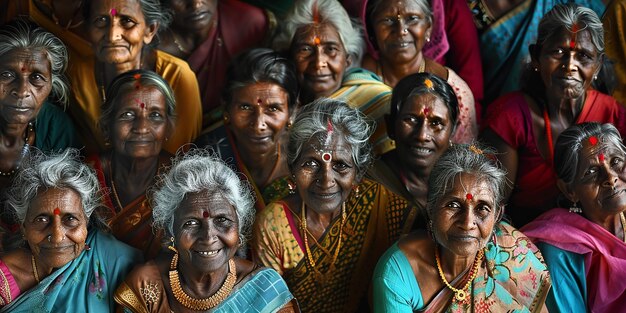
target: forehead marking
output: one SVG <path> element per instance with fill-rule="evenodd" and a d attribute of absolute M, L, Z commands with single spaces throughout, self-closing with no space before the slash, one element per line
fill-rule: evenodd
<path fill-rule="evenodd" d="M 203 218 L 208 218 L 209 217 L 209 213 L 207 211 L 203 211 Z"/>
<path fill-rule="evenodd" d="M 53 212 L 54 215 L 60 215 L 60 210 L 58 207 L 54 209 Z"/>
<path fill-rule="evenodd" d="M 117 14 L 117 10 L 114 8 L 113 7 L 110 11 L 111 16 L 116 16 Z"/>

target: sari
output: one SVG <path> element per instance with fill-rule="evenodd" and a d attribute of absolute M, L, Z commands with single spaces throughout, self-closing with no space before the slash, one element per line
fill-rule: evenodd
<path fill-rule="evenodd" d="M 552 165 L 552 160 L 545 159 L 539 152 L 533 130 L 531 112 L 523 92 L 515 92 L 501 97 L 489 107 L 485 120 L 485 126 L 490 129 L 512 148 L 518 151 L 518 166 L 516 179 L 506 212 L 517 226 L 522 226 L 554 206 L 560 193 L 556 185 L 557 177 Z M 576 119 L 575 124 L 587 122 L 613 123 L 619 131 L 622 136 L 626 135 L 626 112 L 612 97 L 600 93 L 594 90 L 588 90 L 582 109 Z"/>
<path fill-rule="evenodd" d="M 332 221 L 324 234 L 310 250 L 311 255 L 305 257 L 306 248 L 300 230 L 299 216 L 292 211 L 285 202 L 274 202 L 259 214 L 254 225 L 252 249 L 256 260 L 265 266 L 272 267 L 283 276 L 293 294 L 298 300 L 302 312 L 359 312 L 367 308 L 367 293 L 371 276 L 376 262 L 381 254 L 401 235 L 406 217 L 413 208 L 402 198 L 392 193 L 376 182 L 365 179 L 359 186 L 359 196 L 353 192 L 345 202 L 347 216 L 342 229 L 341 217 Z M 313 259 L 315 266 L 310 265 L 309 257 Z M 333 253 L 338 253 L 334 261 Z"/>
<path fill-rule="evenodd" d="M 252 177 L 241 158 L 232 134 L 223 124 L 223 122 L 219 122 L 216 128 L 198 137 L 195 143 L 198 147 L 209 149 L 232 168 L 236 169 L 241 180 L 249 182 L 255 193 L 255 207 L 257 213 L 263 211 L 268 203 L 280 200 L 287 196 L 289 192 L 288 183 L 289 177 L 286 176 L 276 179 L 263 188 L 261 188 L 253 181 Z M 284 155 L 284 151 L 278 152 Z"/>
<path fill-rule="evenodd" d="M 503 221 L 494 227 L 495 241 L 490 239 L 485 248 L 484 260 L 479 268 L 477 276 L 471 284 L 468 297 L 460 302 L 453 299 L 454 293 L 444 286 L 433 298 L 430 303 L 425 303 L 413 269 L 404 253 L 399 248 L 397 243 L 388 250 L 378 263 L 373 278 L 373 289 L 375 312 L 520 312 L 537 312 L 541 310 L 551 285 L 550 276 L 541 254 L 533 243 L 518 230 Z M 471 275 L 467 269 L 450 283 L 457 288 L 463 288 Z"/>
<path fill-rule="evenodd" d="M 604 29 L 605 47 L 606 54 L 614 63 L 614 69 L 616 73 L 617 83 L 612 95 L 624 106 L 626 103 L 626 40 L 623 29 L 626 29 L 626 1 L 622 0 L 612 0 L 607 8 L 605 14 L 602 19 Z"/>
<path fill-rule="evenodd" d="M 139 250 L 143 253 L 145 259 L 151 259 L 155 257 L 161 249 L 161 240 L 163 236 L 162 232 L 155 233 L 152 227 L 152 209 L 148 200 L 144 193 L 121 209 L 110 183 L 111 175 L 111 157 L 105 157 L 91 156 L 86 159 L 85 163 L 91 166 L 96 172 L 100 185 L 102 189 L 112 191 L 104 194 L 103 201 L 106 207 L 95 211 L 107 224 L 110 228 L 113 235 L 119 240 Z M 158 168 L 161 169 L 169 164 L 169 159 L 160 156 Z"/>
<path fill-rule="evenodd" d="M 503 94 L 521 89 L 521 79 L 525 66 L 530 60 L 528 47 L 536 42 L 539 23 L 542 17 L 557 4 L 573 2 L 589 8 L 596 12 L 601 17 L 606 7 L 601 0 L 526 0 L 508 12 L 497 20 L 485 25 L 479 34 L 480 47 L 483 68 L 485 92 L 485 103 L 490 103 Z M 474 15 L 481 14 L 480 10 L 474 10 Z M 477 2 L 474 0 L 468 0 L 468 2 Z"/>
<path fill-rule="evenodd" d="M 277 312 L 294 298 L 293 297 L 283 279 L 274 270 L 266 268 L 257 268 L 235 285 L 233 289 L 225 300 L 209 311 L 214 312 L 268 312 Z M 134 269 L 121 284 L 116 291 L 114 297 L 119 307 L 123 308 L 123 312 L 143 313 L 154 312 L 171 313 L 168 294 L 164 286 L 161 274 L 157 265 L 154 261 L 150 261 L 145 264 Z"/>
<path fill-rule="evenodd" d="M 91 249 L 85 250 L 76 258 L 53 272 L 34 287 L 24 292 L 7 305 L 1 308 L 0 312 L 93 312 L 112 312 L 114 307 L 113 296 L 114 290 L 134 265 L 142 260 L 141 255 L 138 251 L 118 241 L 112 235 L 90 228 L 86 241 Z"/>
<path fill-rule="evenodd" d="M 540 216 L 532 222 L 522 228 L 523 232 L 535 242 L 544 244 L 547 249 L 560 250 L 561 254 L 554 251 L 544 254 L 549 268 L 554 277 L 554 290 L 550 295 L 548 304 L 555 304 L 548 308 L 555 311 L 571 310 L 573 304 L 581 301 L 586 301 L 586 309 L 592 312 L 624 312 L 626 301 L 626 243 L 602 227 L 579 214 L 573 213 L 563 208 L 554 208 Z M 583 259 L 583 266 L 575 267 L 568 263 L 564 263 L 567 259 L 563 257 L 564 253 L 573 255 L 574 259 L 578 257 Z M 576 281 L 576 277 L 584 277 L 582 283 Z M 578 301 L 570 301 L 575 294 Z M 582 299 L 578 298 L 582 295 L 587 295 Z"/>

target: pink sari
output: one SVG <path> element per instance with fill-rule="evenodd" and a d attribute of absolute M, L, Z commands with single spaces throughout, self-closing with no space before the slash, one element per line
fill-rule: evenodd
<path fill-rule="evenodd" d="M 522 229 L 525 235 L 533 240 L 547 243 L 561 249 L 585 256 L 585 270 L 588 296 L 587 300 L 589 312 L 622 312 L 626 303 L 626 244 L 618 238 L 603 228 L 580 215 L 561 208 L 555 208 L 543 214 Z"/>

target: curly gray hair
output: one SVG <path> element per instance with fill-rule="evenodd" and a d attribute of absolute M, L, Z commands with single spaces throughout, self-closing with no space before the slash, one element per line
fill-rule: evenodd
<path fill-rule="evenodd" d="M 16 49 L 26 49 L 32 51 L 42 50 L 47 52 L 46 55 L 51 66 L 52 94 L 61 104 L 66 105 L 68 100 L 69 88 L 66 77 L 64 75 L 68 62 L 68 53 L 66 47 L 61 40 L 49 32 L 27 20 L 19 18 L 0 27 L 0 57 Z"/>
<path fill-rule="evenodd" d="M 71 189 L 79 194 L 85 215 L 89 219 L 96 208 L 102 206 L 100 201 L 102 195 L 99 182 L 95 173 L 89 166 L 81 162 L 78 149 L 69 148 L 63 152 L 47 155 L 35 149 L 24 161 L 20 169 L 14 179 L 7 196 L 6 206 L 14 211 L 20 224 L 24 223 L 25 218 L 33 200 L 37 196 L 39 191 L 49 189 Z"/>
<path fill-rule="evenodd" d="M 495 210 L 496 216 L 501 216 L 502 205 L 505 195 L 505 189 L 507 182 L 506 175 L 506 171 L 499 166 L 493 149 L 475 142 L 471 144 L 457 144 L 451 145 L 435 164 L 429 177 L 428 184 L 427 209 L 428 213 L 431 219 L 441 198 L 447 194 L 452 188 L 455 178 L 463 173 L 468 173 L 474 175 L 489 184 L 494 197 Z"/>
<path fill-rule="evenodd" d="M 173 226 L 176 212 L 187 194 L 204 191 L 221 194 L 236 209 L 238 220 L 238 226 L 240 242 L 245 244 L 254 218 L 254 202 L 249 185 L 241 180 L 237 174 L 220 159 L 203 149 L 193 149 L 186 154 L 179 154 L 173 161 L 172 165 L 166 173 L 160 175 L 157 186 L 150 190 L 153 215 L 153 227 L 165 230 L 168 236 L 174 236 Z"/>
<path fill-rule="evenodd" d="M 354 67 L 360 64 L 364 51 L 364 40 L 362 36 L 362 27 L 358 21 L 351 18 L 341 4 L 336 0 L 304 0 L 300 1 L 296 1 L 282 23 L 280 31 L 274 41 L 274 49 L 281 51 L 286 51 L 291 47 L 296 31 L 305 26 L 314 24 L 314 15 L 318 14 L 320 24 L 327 23 L 331 25 L 336 29 L 345 48 L 352 61 L 349 67 Z"/>
<path fill-rule="evenodd" d="M 369 142 L 369 138 L 374 130 L 373 122 L 357 109 L 350 108 L 344 101 L 326 98 L 321 98 L 303 107 L 297 115 L 289 133 L 288 154 L 288 165 L 293 171 L 294 165 L 302 152 L 303 146 L 314 136 L 319 133 L 326 133 L 329 121 L 335 130 L 342 134 L 351 147 L 352 153 L 352 158 L 357 170 L 357 178 L 361 178 L 372 161 L 372 148 Z"/>

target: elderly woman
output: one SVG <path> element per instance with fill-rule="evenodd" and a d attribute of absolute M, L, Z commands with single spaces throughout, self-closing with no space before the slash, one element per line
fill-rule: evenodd
<path fill-rule="evenodd" d="M 111 312 L 113 308 L 113 291 L 136 262 L 141 262 L 140 252 L 118 241 L 111 235 L 98 230 L 93 213 L 99 205 L 100 190 L 95 173 L 78 159 L 78 150 L 70 149 L 61 154 L 48 156 L 35 152 L 15 177 L 6 205 L 13 210 L 20 223 L 23 244 L 18 248 L 2 255 L 0 259 L 0 312 L 71 312 L 79 309 L 88 312 Z"/>
<path fill-rule="evenodd" d="M 435 75 L 428 73 L 417 73 L 405 77 L 394 88 L 391 104 L 391 112 L 387 119 L 388 136 L 396 142 L 396 149 L 384 154 L 367 173 L 374 180 L 383 184 L 391 190 L 409 200 L 419 208 L 418 212 L 425 214 L 428 178 L 437 159 L 449 148 L 459 114 L 458 102 L 453 90 L 444 80 Z M 411 227 L 412 220 L 406 220 L 406 227 Z"/>
<path fill-rule="evenodd" d="M 292 63 L 277 53 L 269 49 L 258 48 L 249 51 L 235 58 L 231 64 L 227 73 L 227 81 L 223 96 L 224 112 L 223 125 L 201 136 L 195 141 L 199 147 L 210 147 L 226 162 L 230 163 L 245 175 L 246 179 L 251 183 L 256 194 L 256 212 L 262 211 L 268 203 L 283 198 L 289 192 L 289 173 L 284 146 L 280 143 L 286 138 L 286 132 L 297 103 L 298 87 L 295 70 Z"/>
<path fill-rule="evenodd" d="M 303 312 L 359 312 L 367 308 L 367 292 L 370 278 L 377 259 L 401 234 L 403 223 L 411 208 L 405 200 L 385 189 L 382 185 L 367 179 L 361 180 L 371 160 L 368 138 L 372 130 L 361 112 L 338 100 L 320 99 L 304 107 L 298 114 L 289 134 L 288 163 L 298 191 L 282 201 L 272 203 L 260 214 L 255 224 L 252 249 L 256 260 L 277 270 L 284 278 L 301 305 Z"/>
<path fill-rule="evenodd" d="M 164 231 L 171 240 L 168 247 L 174 254 L 162 254 L 156 259 L 136 267 L 119 287 L 115 294 L 115 300 L 122 307 L 133 312 L 173 312 L 196 311 L 233 312 L 275 312 L 286 306 L 292 311 L 292 296 L 282 278 L 274 270 L 260 267 L 246 260 L 234 256 L 238 249 L 244 243 L 250 226 L 254 218 L 253 201 L 248 188 L 226 164 L 202 150 L 193 150 L 185 156 L 180 155 L 166 174 L 161 175 L 160 184 L 152 194 L 154 226 Z"/>
<path fill-rule="evenodd" d="M 522 229 L 538 245 L 544 256 L 553 280 L 553 288 L 548 297 L 547 304 L 550 311 L 599 312 L 623 312 L 626 300 L 626 221 L 624 214 L 626 207 L 626 177 L 625 172 L 626 148 L 616 128 L 612 124 L 585 123 L 570 127 L 559 136 L 555 149 L 555 169 L 559 178 L 558 186 L 571 205 L 569 209 L 558 207 L 543 214 Z"/>
<path fill-rule="evenodd" d="M 465 0 L 474 17 L 474 22 L 479 33 L 480 46 L 479 48 L 482 58 L 485 92 L 485 103 L 489 104 L 505 93 L 519 90 L 523 83 L 522 77 L 525 63 L 530 59 L 528 46 L 536 40 L 538 26 L 542 17 L 558 3 L 575 3 L 593 10 L 600 16 L 605 12 L 605 3 L 616 2 L 609 0 L 511 0 L 505 1 Z"/>
<path fill-rule="evenodd" d="M 468 142 L 474 140 L 478 133 L 474 96 L 465 82 L 453 71 L 424 56 L 422 50 L 426 42 L 430 41 L 431 27 L 433 20 L 431 9 L 427 0 L 405 0 L 393 1 L 371 0 L 367 3 L 366 16 L 366 23 L 371 42 L 376 51 L 377 57 L 369 56 L 364 59 L 363 67 L 378 74 L 386 84 L 393 87 L 403 78 L 411 73 L 428 72 L 434 74 L 447 81 L 454 89 L 459 102 L 460 112 L 457 128 L 452 140 L 456 142 Z"/>
<path fill-rule="evenodd" d="M 550 277 L 539 250 L 520 232 L 508 224 L 501 221 L 506 180 L 505 172 L 498 167 L 490 151 L 478 145 L 462 145 L 453 145 L 440 158 L 433 168 L 429 179 L 428 210 L 429 219 L 428 230 L 412 234 L 402 239 L 388 250 L 378 263 L 373 279 L 374 306 L 376 312 L 444 312 L 533 312 L 546 311 L 544 302 L 550 286 Z"/>
<path fill-rule="evenodd" d="M 377 128 L 371 139 L 376 154 L 381 154 L 393 149 L 393 142 L 386 136 L 384 114 L 388 112 L 392 89 L 381 82 L 379 77 L 368 71 L 357 67 L 360 63 L 365 48 L 359 25 L 353 23 L 345 10 L 337 0 L 305 0 L 296 2 L 284 20 L 282 26 L 282 31 L 275 40 L 274 46 L 278 50 L 288 50 L 289 55 L 295 62 L 301 88 L 300 102 L 305 105 L 319 97 L 328 97 L 345 101 L 352 107 L 358 108 L 377 122 Z"/>
<path fill-rule="evenodd" d="M 558 193 L 555 173 L 553 169 L 554 141 L 570 125 L 591 121 L 615 123 L 622 134 L 626 131 L 624 111 L 612 97 L 594 91 L 590 86 L 600 69 L 604 54 L 603 28 L 598 16 L 591 10 L 574 4 L 556 5 L 542 20 L 536 44 L 530 46 L 532 61 L 528 70 L 527 86 L 522 91 L 505 95 L 489 107 L 483 139 L 498 150 L 498 158 L 507 170 L 508 179 L 514 183 L 512 191 L 506 193 L 510 194 L 507 212 L 517 226 L 523 225 L 554 206 Z"/>
<path fill-rule="evenodd" d="M 190 0 L 162 0 L 163 6 L 173 12 L 173 21 L 168 30 L 162 34 L 159 49 L 186 60 L 196 74 L 201 91 L 202 108 L 204 116 L 203 121 L 203 129 L 220 120 L 222 108 L 220 101 L 220 96 L 227 82 L 225 78 L 228 65 L 232 63 L 234 56 L 250 48 L 261 46 L 273 34 L 276 23 L 275 17 L 270 11 L 264 10 L 238 0 L 208 0 L 204 1 Z"/>
<path fill-rule="evenodd" d="M 111 142 L 112 149 L 102 154 L 92 156 L 86 160 L 97 172 L 101 187 L 111 191 L 105 197 L 106 209 L 97 211 L 99 215 L 105 219 L 111 228 L 113 234 L 120 240 L 142 251 L 146 258 L 154 257 L 160 249 L 160 240 L 153 232 L 151 227 L 152 217 L 151 208 L 145 195 L 147 190 L 154 182 L 159 170 L 169 163 L 171 155 L 161 149 L 174 128 L 175 97 L 170 87 L 163 78 L 154 72 L 143 70 L 134 70 L 120 75 L 112 83 L 107 92 L 110 96 L 104 104 L 100 122 L 105 138 Z"/>
<path fill-rule="evenodd" d="M 169 84 L 174 92 L 177 105 L 176 114 L 184 123 L 178 123 L 171 136 L 164 146 L 165 150 L 174 154 L 179 147 L 194 140 L 200 131 L 202 115 L 198 85 L 194 74 L 186 62 L 164 52 L 154 49 L 159 29 L 167 26 L 169 15 L 162 13 L 159 0 L 95 0 L 82 2 L 93 52 L 92 58 L 77 60 L 69 70 L 75 104 L 69 107 L 75 120 L 79 122 L 82 134 L 89 139 L 89 151 L 100 152 L 106 150 L 104 138 L 97 125 L 101 112 L 101 105 L 111 96 L 105 92 L 113 79 L 122 73 L 137 69 L 151 70 L 162 76 Z"/>
<path fill-rule="evenodd" d="M 81 143 L 77 137 L 71 120 L 56 103 L 65 104 L 69 90 L 63 74 L 67 66 L 67 50 L 58 38 L 41 28 L 25 20 L 15 20 L 0 27 L 0 192 L 9 187 L 14 175 L 33 146 L 44 151 L 62 150 L 68 147 L 80 147 Z M 19 227 L 9 214 L 2 214 L 0 216 L 0 233 L 16 233 Z M 4 197 L 0 195 L 0 203 Z"/>

